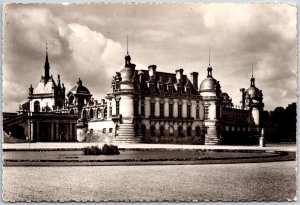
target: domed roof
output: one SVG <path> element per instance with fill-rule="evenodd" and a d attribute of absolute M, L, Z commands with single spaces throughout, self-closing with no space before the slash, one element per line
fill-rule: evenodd
<path fill-rule="evenodd" d="M 246 94 L 245 94 L 246 96 L 251 98 L 258 99 L 259 97 L 260 90 L 259 89 L 255 87 L 255 80 L 253 76 L 252 75 L 251 81 L 250 79 L 251 84 L 249 88 L 246 90 Z"/>
<path fill-rule="evenodd" d="M 133 70 L 130 68 L 126 66 L 125 65 L 125 69 L 124 67 L 120 72 L 121 76 L 121 80 L 124 82 L 127 81 L 131 82 L 132 81 L 133 73 L 134 75 L 134 70 Z"/>
<path fill-rule="evenodd" d="M 212 73 L 212 68 L 209 64 L 209 68 L 208 66 L 207 71 L 208 73 L 207 78 L 204 79 L 201 84 L 200 87 L 199 91 L 201 92 L 208 91 L 216 91 L 217 85 L 217 80 L 213 78 Z"/>
<path fill-rule="evenodd" d="M 215 90 L 216 88 L 217 81 L 213 78 L 211 77 L 207 77 L 207 78 L 203 80 L 200 86 L 200 90 L 201 92 L 204 91 L 208 91 Z"/>
<path fill-rule="evenodd" d="M 131 82 L 132 80 L 132 79 L 134 72 L 135 68 L 135 64 L 133 64 L 130 62 L 131 58 L 129 54 L 127 52 L 127 55 L 125 57 L 125 67 L 120 71 L 121 77 L 121 81 L 126 82 Z"/>
<path fill-rule="evenodd" d="M 259 96 L 259 89 L 255 87 L 249 87 L 246 91 L 246 96 L 249 96 L 251 98 L 258 98 Z"/>
<path fill-rule="evenodd" d="M 70 91 L 70 92 L 74 94 L 87 95 L 91 95 L 89 90 L 84 86 L 83 87 L 82 82 L 79 77 L 79 81 L 77 83 L 78 85 L 73 87 Z"/>

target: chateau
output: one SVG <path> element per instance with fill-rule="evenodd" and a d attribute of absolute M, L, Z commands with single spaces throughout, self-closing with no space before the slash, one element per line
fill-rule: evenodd
<path fill-rule="evenodd" d="M 252 75 L 249 89 L 241 88 L 241 104 L 238 108 L 233 106 L 232 100 L 227 93 L 222 91 L 220 82 L 213 77 L 213 69 L 209 63 L 207 70 L 207 76 L 199 82 L 199 74 L 193 71 L 189 76 L 185 74 L 183 69 L 176 70 L 172 73 L 160 72 L 156 65 L 150 65 L 147 70 L 136 70 L 136 65 L 131 62 L 131 58 L 128 52 L 125 57 L 124 68 L 112 76 L 111 86 L 105 98 L 99 101 L 93 99 L 89 89 L 84 86 L 82 80 L 78 80 L 77 84 L 67 94 L 63 83 L 61 83 L 59 74 L 56 84 L 52 75 L 50 77 L 50 66 L 48 60 L 48 51 L 45 59 L 44 74 L 36 88 L 30 86 L 29 90 L 28 101 L 20 107 L 18 114 L 4 113 L 4 131 L 16 137 L 26 137 L 32 141 L 92 141 L 98 141 L 124 143 L 169 143 L 192 144 L 203 144 L 207 145 L 257 143 L 262 127 L 261 119 L 264 105 L 262 91 L 255 86 L 255 79 Z"/>

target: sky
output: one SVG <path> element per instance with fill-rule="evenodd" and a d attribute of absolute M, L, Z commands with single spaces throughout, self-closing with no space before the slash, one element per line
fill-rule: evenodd
<path fill-rule="evenodd" d="M 133 62 L 137 65 L 136 69 L 147 69 L 148 65 L 156 64 L 158 71 L 175 73 L 176 69 L 182 68 L 189 77 L 191 72 L 199 72 L 199 85 L 206 77 L 210 49 L 211 63 L 213 70 L 213 77 L 220 82 L 222 91 L 228 93 L 235 105 L 239 105 L 241 95 L 239 89 L 250 87 L 250 81 L 253 65 L 253 70 L 256 86 L 263 91 L 265 108 L 270 111 L 279 106 L 285 107 L 296 100 L 296 8 L 294 4 L 265 3 L 261 4 L 235 3 L 198 3 L 196 4 L 72 4 L 68 5 L 56 4 L 8 4 L 4 6 L 3 15 L 3 63 L 2 67 L 3 77 L 3 111 L 10 112 L 17 111 L 20 104 L 26 102 L 30 84 L 36 87 L 41 77 L 44 73 L 45 49 L 47 41 L 50 66 L 50 72 L 56 80 L 59 73 L 67 92 L 73 87 L 80 78 L 93 95 L 94 99 L 103 99 L 110 89 L 111 80 L 113 75 L 124 67 L 124 57 L 126 53 L 126 39 L 128 34 L 128 49 Z"/>

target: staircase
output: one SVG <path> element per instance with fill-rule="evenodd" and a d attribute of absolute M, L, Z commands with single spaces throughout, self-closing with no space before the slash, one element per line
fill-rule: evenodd
<path fill-rule="evenodd" d="M 137 137 L 135 137 L 134 126 L 132 123 L 123 123 L 122 125 L 121 123 L 118 131 L 118 135 L 114 138 L 113 142 L 116 143 L 140 143 L 142 142 L 141 138 Z"/>
<path fill-rule="evenodd" d="M 207 130 L 207 134 L 205 138 L 205 145 L 219 145 L 220 143 L 220 138 L 219 140 L 217 130 L 215 126 L 209 126 Z"/>

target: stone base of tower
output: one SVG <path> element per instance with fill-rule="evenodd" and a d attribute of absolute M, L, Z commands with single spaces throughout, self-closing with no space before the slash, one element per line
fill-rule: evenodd
<path fill-rule="evenodd" d="M 203 144 L 208 145 L 220 145 L 220 143 L 221 143 L 219 134 L 217 125 L 214 123 L 206 123 L 207 131 L 207 133 L 205 137 L 205 143 Z"/>
<path fill-rule="evenodd" d="M 133 124 L 128 122 L 129 123 L 124 123 L 119 125 L 118 136 L 115 137 L 113 141 L 115 143 L 141 143 L 142 141 L 142 139 L 138 137 L 135 137 L 134 126 Z"/>

